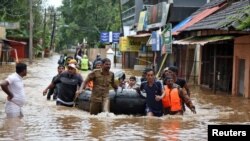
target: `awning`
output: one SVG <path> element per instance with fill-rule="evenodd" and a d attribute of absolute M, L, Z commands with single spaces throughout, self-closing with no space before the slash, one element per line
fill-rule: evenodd
<path fill-rule="evenodd" d="M 26 42 L 22 42 L 13 40 L 5 39 L 0 39 L 1 40 L 6 41 L 4 42 L 9 42 L 19 44 L 26 45 L 27 43 Z"/>
<path fill-rule="evenodd" d="M 152 36 L 150 36 L 146 44 L 147 46 L 151 46 L 152 44 Z"/>
<path fill-rule="evenodd" d="M 214 42 L 226 40 L 230 40 L 234 38 L 234 36 L 211 36 L 207 37 L 191 37 L 180 40 L 173 41 L 173 44 L 189 45 L 195 44 L 204 45 L 211 42 Z"/>
<path fill-rule="evenodd" d="M 129 37 L 147 37 L 151 36 L 151 33 L 142 33 L 144 34 L 132 35 L 126 36 Z"/>

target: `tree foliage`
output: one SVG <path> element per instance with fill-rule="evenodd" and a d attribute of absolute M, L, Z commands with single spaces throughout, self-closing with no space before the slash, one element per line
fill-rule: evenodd
<path fill-rule="evenodd" d="M 61 27 L 61 32 L 64 39 L 62 42 L 68 42 L 65 44 L 71 44 L 82 43 L 83 39 L 83 38 L 87 39 L 88 43 L 92 46 L 96 45 L 99 42 L 100 32 L 105 31 L 114 31 L 116 32 L 120 30 L 120 22 L 119 1 L 117 0 L 63 0 L 63 5 L 60 9 L 61 13 L 61 16 L 64 20 L 64 27 L 66 26 L 68 28 L 62 28 Z"/>
<path fill-rule="evenodd" d="M 249 31 L 250 27 L 250 6 L 248 5 L 249 6 L 245 6 L 247 7 L 243 9 L 242 13 L 244 13 L 244 17 L 246 17 L 244 19 L 239 21 L 240 24 L 239 25 L 237 28 L 239 30 L 247 30 L 248 29 Z"/>
<path fill-rule="evenodd" d="M 71 45 L 75 45 L 83 42 L 84 37 L 92 47 L 99 43 L 100 32 L 105 31 L 112 31 L 116 32 L 120 30 L 120 21 L 119 0 L 63 0 L 63 4 L 60 8 L 56 9 L 52 7 L 45 8 L 44 4 L 47 0 L 32 0 L 33 4 L 32 12 L 33 14 L 33 30 L 34 46 L 36 46 L 37 41 L 42 38 L 43 40 L 43 47 L 49 47 L 51 42 L 52 32 L 54 23 L 53 18 L 54 14 L 56 14 L 56 26 L 55 35 L 53 41 L 59 47 L 68 47 Z M 21 38 L 28 39 L 29 35 L 29 0 L 0 0 L 0 22 L 20 22 L 20 29 L 7 29 L 7 37 L 16 37 Z"/>
<path fill-rule="evenodd" d="M 220 22 L 219 25 L 222 27 L 231 27 L 237 30 L 249 30 L 250 28 L 250 7 L 249 5 L 245 5 L 247 6 L 243 7 L 234 14 L 230 15 L 225 18 L 227 19 L 222 21 L 224 22 Z"/>
<path fill-rule="evenodd" d="M 7 36 L 10 37 L 17 37 L 28 38 L 29 34 L 29 1 L 27 0 L 0 0 L 0 21 L 3 22 L 19 22 L 20 24 L 20 29 L 14 30 L 7 30 Z M 34 26 L 33 24 L 34 30 L 34 37 L 40 36 L 39 35 L 42 24 L 42 17 L 41 13 L 42 7 L 42 0 L 33 0 L 33 18 Z"/>

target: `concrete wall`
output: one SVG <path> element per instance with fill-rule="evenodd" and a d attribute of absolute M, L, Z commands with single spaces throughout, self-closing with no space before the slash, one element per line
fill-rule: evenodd
<path fill-rule="evenodd" d="M 249 98 L 250 98 L 250 61 L 250 35 L 246 36 L 244 36 L 236 38 L 234 42 L 234 50 L 233 67 L 233 73 L 232 90 L 232 95 L 238 95 L 239 91 L 239 68 L 239 59 L 244 59 L 245 61 L 245 62 L 244 81 L 244 97 Z"/>
<path fill-rule="evenodd" d="M 0 67 L 0 74 L 5 73 L 10 73 L 15 72 L 15 64 L 16 66 L 15 62 L 11 62 L 11 64 L 9 61 L 8 63 L 4 63 L 2 64 L 1 62 Z"/>
<path fill-rule="evenodd" d="M 0 27 L 0 40 L 1 38 L 5 39 L 6 37 L 6 31 L 4 27 Z"/>
<path fill-rule="evenodd" d="M 107 49 L 103 48 L 92 48 L 88 49 L 88 54 L 87 52 L 89 60 L 92 62 L 96 59 L 97 54 L 100 54 L 101 56 L 101 58 L 106 58 L 106 53 Z"/>

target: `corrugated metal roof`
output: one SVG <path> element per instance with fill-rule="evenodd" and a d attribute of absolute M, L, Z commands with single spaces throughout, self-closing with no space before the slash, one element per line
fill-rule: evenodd
<path fill-rule="evenodd" d="M 203 10 L 208 9 L 218 5 L 220 5 L 226 2 L 228 0 L 215 0 L 211 1 L 208 3 L 199 8 L 198 10 L 191 15 L 192 16 L 196 15 L 202 11 L 205 11 Z"/>

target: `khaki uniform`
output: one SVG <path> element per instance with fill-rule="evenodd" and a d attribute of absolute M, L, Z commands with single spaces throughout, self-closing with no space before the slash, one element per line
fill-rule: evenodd
<path fill-rule="evenodd" d="M 87 76 L 86 81 L 92 80 L 93 82 L 93 88 L 90 100 L 91 100 L 90 105 L 90 114 L 97 114 L 103 111 L 109 111 L 109 86 L 115 83 L 114 80 L 114 73 L 110 71 L 108 75 L 105 75 L 103 74 L 101 69 L 97 69 L 93 71 Z"/>

